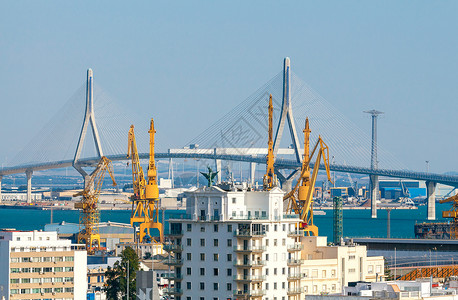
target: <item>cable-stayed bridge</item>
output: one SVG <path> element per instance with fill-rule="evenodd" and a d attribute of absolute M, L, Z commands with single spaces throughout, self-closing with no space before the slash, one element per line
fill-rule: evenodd
<path fill-rule="evenodd" d="M 265 164 L 267 137 L 267 105 L 270 93 L 274 103 L 274 121 L 277 125 L 275 144 L 277 170 L 288 169 L 295 171 L 300 167 L 302 156 L 300 147 L 303 143 L 303 135 L 297 133 L 305 122 L 305 118 L 309 116 L 312 132 L 312 141 L 320 135 L 330 147 L 333 160 L 330 167 L 332 171 L 421 180 L 426 181 L 428 193 L 428 219 L 434 219 L 435 213 L 434 189 L 437 183 L 458 186 L 458 176 L 409 171 L 395 156 L 379 147 L 376 152 L 378 163 L 377 167 L 368 167 L 371 160 L 371 138 L 314 91 L 291 71 L 289 59 L 285 59 L 284 69 L 263 86 L 203 132 L 179 149 L 167 148 L 160 145 L 155 158 L 190 158 L 215 160 L 217 167 L 221 169 L 221 160 L 249 162 L 253 179 L 255 164 Z M 126 144 L 128 127 L 136 120 L 93 84 L 92 71 L 88 72 L 86 87 L 81 87 L 77 92 L 7 167 L 0 170 L 0 184 L 2 176 L 19 173 L 26 173 L 28 181 L 28 195 L 31 195 L 31 178 L 34 171 L 62 168 L 72 166 L 84 176 L 84 168 L 94 166 L 102 154 L 113 160 L 126 160 Z M 147 134 L 137 134 L 139 149 L 147 149 Z M 373 216 L 376 216 L 376 201 L 372 201 Z M 293 176 L 279 175 L 287 183 Z M 377 184 L 372 184 L 371 191 L 377 191 Z M 146 159 L 148 155 L 146 151 L 139 156 Z M 94 144 L 87 143 L 87 139 L 94 139 Z M 160 137 L 160 125 L 157 136 Z M 290 135 L 283 135 L 284 130 Z M 85 92 L 86 103 L 83 102 Z"/>

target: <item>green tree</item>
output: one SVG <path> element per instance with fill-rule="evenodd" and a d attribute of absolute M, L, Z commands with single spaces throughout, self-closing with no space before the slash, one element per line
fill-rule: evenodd
<path fill-rule="evenodd" d="M 122 299 L 131 300 L 136 299 L 136 273 L 139 269 L 139 259 L 137 255 L 134 250 L 130 247 L 126 247 L 122 252 L 120 256 L 122 259 L 114 264 L 113 268 L 109 267 L 105 273 L 107 287 L 105 288 L 107 295 L 107 300 L 115 300 Z M 129 297 L 127 297 L 127 284 L 129 281 Z M 129 274 L 128 278 L 127 280 L 127 274 Z"/>

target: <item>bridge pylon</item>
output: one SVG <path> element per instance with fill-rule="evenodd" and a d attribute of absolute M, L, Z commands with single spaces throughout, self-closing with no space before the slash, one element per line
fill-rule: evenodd
<path fill-rule="evenodd" d="M 103 155 L 103 153 L 99 135 L 96 124 L 94 111 L 93 90 L 93 73 L 92 69 L 88 69 L 87 72 L 86 95 L 86 105 L 85 114 L 76 150 L 72 164 L 75 169 L 83 176 L 85 188 L 88 181 L 90 175 L 83 169 L 83 165 L 79 162 L 85 139 L 88 128 L 88 126 L 91 126 L 94 141 L 97 155 L 100 159 Z"/>
<path fill-rule="evenodd" d="M 275 136 L 273 148 L 274 156 L 277 156 L 286 121 L 288 122 L 289 131 L 294 149 L 295 159 L 300 165 L 302 162 L 302 156 L 298 136 L 296 130 L 292 108 L 291 99 L 291 67 L 290 58 L 286 57 L 284 60 L 283 77 L 283 92 L 281 113 Z M 290 190 L 292 186 L 292 181 L 295 174 L 301 169 L 298 168 L 286 177 L 277 170 L 275 171 L 282 185 L 282 188 L 286 190 Z"/>

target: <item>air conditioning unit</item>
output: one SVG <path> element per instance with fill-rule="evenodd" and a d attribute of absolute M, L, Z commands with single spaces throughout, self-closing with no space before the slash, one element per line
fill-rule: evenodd
<path fill-rule="evenodd" d="M 56 293 L 54 292 L 52 292 L 52 295 L 56 295 Z"/>
<path fill-rule="evenodd" d="M 41 296 L 44 296 L 44 293 L 41 293 Z"/>
<path fill-rule="evenodd" d="M 52 285 L 55 285 L 55 282 L 52 282 Z"/>
<path fill-rule="evenodd" d="M 42 285 L 44 283 L 40 282 L 39 285 Z"/>
<path fill-rule="evenodd" d="M 44 272 L 40 271 L 39 273 L 40 275 L 44 275 Z"/>

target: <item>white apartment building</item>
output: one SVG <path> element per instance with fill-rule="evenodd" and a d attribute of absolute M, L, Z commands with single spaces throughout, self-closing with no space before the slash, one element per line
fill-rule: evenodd
<path fill-rule="evenodd" d="M 87 287 L 87 253 L 83 245 L 71 244 L 71 240 L 58 240 L 57 232 L 25 231 L 5 230 L 0 232 L 0 299 L 14 300 L 19 299 L 27 300 L 44 299 L 55 300 L 86 299 Z"/>
<path fill-rule="evenodd" d="M 305 294 L 320 293 L 325 283 L 327 290 L 332 291 L 333 285 L 336 292 L 341 291 L 342 283 L 354 279 L 349 274 L 348 266 L 354 266 L 341 259 L 352 251 L 349 246 L 344 250 L 325 250 L 324 248 L 340 248 L 326 246 L 326 238 L 314 237 L 305 237 L 303 231 L 298 230 L 300 221 L 297 215 L 284 215 L 283 202 L 284 191 L 276 187 L 270 191 L 228 190 L 224 190 L 217 186 L 202 188 L 194 191 L 186 192 L 186 214 L 176 220 L 169 220 L 171 243 L 164 245 L 164 249 L 173 255 L 163 262 L 175 270 L 168 277 L 174 281 L 173 287 L 166 289 L 167 294 L 175 296 L 176 300 L 202 300 L 257 299 L 270 300 L 303 299 Z M 365 264 L 362 269 L 367 270 L 367 258 L 365 258 L 365 247 L 358 246 Z M 322 275 L 324 269 L 329 270 L 324 277 L 310 276 L 316 272 Z M 369 276 L 364 275 L 365 280 L 370 280 Z M 343 282 L 341 269 L 345 275 Z M 320 252 L 325 254 L 317 256 Z"/>

